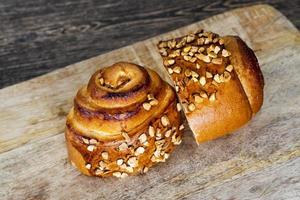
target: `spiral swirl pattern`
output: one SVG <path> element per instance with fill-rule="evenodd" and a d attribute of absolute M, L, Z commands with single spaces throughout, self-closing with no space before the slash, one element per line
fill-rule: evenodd
<path fill-rule="evenodd" d="M 149 69 L 130 63 L 120 62 L 108 67 L 100 69 L 93 74 L 89 81 L 88 85 L 80 89 L 77 94 L 74 101 L 74 105 L 69 114 L 67 120 L 66 136 L 69 158 L 78 169 L 86 175 L 107 176 L 113 175 L 119 177 L 124 177 L 130 174 L 135 174 L 139 172 L 144 172 L 156 162 L 163 161 L 169 156 L 175 145 L 181 143 L 181 133 L 182 127 L 175 93 L 171 87 L 159 77 L 157 73 Z"/>

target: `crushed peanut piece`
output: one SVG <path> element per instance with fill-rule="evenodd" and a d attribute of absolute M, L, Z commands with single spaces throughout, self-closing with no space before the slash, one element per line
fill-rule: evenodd
<path fill-rule="evenodd" d="M 105 152 L 105 151 L 101 153 L 102 158 L 106 160 L 107 160 L 109 156 L 108 153 L 109 152 Z"/>
<path fill-rule="evenodd" d="M 212 102 L 216 100 L 216 96 L 215 93 L 212 93 L 209 98 L 209 102 L 210 101 Z"/>
<path fill-rule="evenodd" d="M 169 125 L 170 125 L 170 123 L 169 118 L 165 115 L 164 114 L 161 118 L 161 122 L 164 127 L 165 127 Z"/>
<path fill-rule="evenodd" d="M 145 102 L 144 104 L 143 102 L 143 108 L 148 111 L 152 108 L 151 107 L 150 103 Z"/>
<path fill-rule="evenodd" d="M 151 137 L 154 137 L 155 135 L 155 130 L 153 126 L 149 126 L 148 132 Z"/>

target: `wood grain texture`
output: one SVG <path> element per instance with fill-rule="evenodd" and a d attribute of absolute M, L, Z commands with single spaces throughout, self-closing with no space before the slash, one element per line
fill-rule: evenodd
<path fill-rule="evenodd" d="M 227 11 L 231 9 L 259 3 L 268 3 L 281 11 L 299 28 L 300 24 L 299 0 L 216 0 L 212 1 L 202 0 L 174 0 L 170 1 L 152 0 L 141 0 L 137 1 L 131 0 L 122 1 L 118 0 L 29 0 L 0 0 L 0 88 L 20 82 L 46 73 L 65 66 L 145 39 L 198 21 L 213 15 Z"/>
<path fill-rule="evenodd" d="M 38 78 L 0 90 L 0 171 L 0 199 L 295 199 L 299 199 L 300 137 L 300 90 L 298 86 L 300 69 L 300 39 L 299 31 L 282 15 L 271 7 L 262 5 L 228 12 L 159 36 L 69 66 Z M 155 47 L 158 40 L 182 35 L 201 27 L 222 34 L 237 34 L 253 48 L 257 56 L 265 78 L 265 100 L 262 109 L 253 120 L 233 135 L 197 146 L 190 131 L 186 129 L 183 144 L 171 156 L 168 162 L 160 164 L 145 175 L 118 180 L 113 178 L 101 179 L 83 176 L 68 164 L 63 132 L 66 114 L 72 105 L 72 100 L 78 88 L 87 82 L 91 74 L 97 69 L 121 60 L 133 62 L 153 68 L 164 78 L 169 81 L 162 66 L 161 59 Z"/>

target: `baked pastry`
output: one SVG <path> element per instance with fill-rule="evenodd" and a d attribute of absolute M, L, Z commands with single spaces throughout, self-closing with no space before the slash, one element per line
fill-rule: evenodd
<path fill-rule="evenodd" d="M 157 73 L 149 69 L 130 63 L 121 62 L 99 70 L 95 72 L 89 81 L 88 85 L 80 89 L 77 94 L 74 101 L 74 106 L 69 113 L 67 118 L 65 135 L 66 139 L 69 159 L 84 175 L 106 177 L 111 175 L 122 178 L 133 174 L 144 173 L 154 164 L 158 162 L 164 162 L 173 150 L 175 145 L 179 145 L 181 141 L 183 126 L 181 120 L 180 113 L 177 109 L 177 101 L 176 94 L 171 86 L 161 79 Z"/>
<path fill-rule="evenodd" d="M 158 42 L 159 51 L 163 59 L 163 63 L 174 83 L 177 94 L 182 105 L 189 125 L 194 134 L 197 143 L 208 141 L 230 133 L 242 126 L 251 119 L 253 115 L 259 111 L 263 102 L 263 94 L 264 80 L 256 57 L 252 50 L 238 37 L 234 36 L 221 37 L 214 33 L 201 30 L 194 34 L 190 34 L 179 38 Z"/>

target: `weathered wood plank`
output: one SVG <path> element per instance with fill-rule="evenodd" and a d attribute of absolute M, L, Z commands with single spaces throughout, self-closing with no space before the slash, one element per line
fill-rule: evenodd
<path fill-rule="evenodd" d="M 235 1 L 229 0 L 221 1 L 193 0 L 174 0 L 170 1 L 152 0 L 127 1 L 111 0 L 103 0 L 99 1 L 91 0 L 38 0 L 0 0 L 0 88 L 41 75 L 56 69 L 133 43 L 198 21 L 213 15 L 227 11 L 231 9 L 259 3 L 267 3 L 282 11 L 299 29 L 300 25 L 299 1 L 273 0 L 251 0 Z"/>
<path fill-rule="evenodd" d="M 279 144 L 279 148 L 268 141 L 264 141 L 265 135 L 259 134 L 251 136 L 246 128 L 236 135 L 202 145 L 197 147 L 190 132 L 187 133 L 182 146 L 175 151 L 167 162 L 159 165 L 152 169 L 145 175 L 121 179 L 109 178 L 105 179 L 93 178 L 82 175 L 67 162 L 67 156 L 63 134 L 41 140 L 31 145 L 27 145 L 5 153 L 1 154 L 0 167 L 1 171 L 0 194 L 1 199 L 119 199 L 181 199 L 185 197 L 201 197 L 204 193 L 208 199 L 212 198 L 214 188 L 221 190 L 230 191 L 230 188 L 223 188 L 223 185 L 234 185 L 238 186 L 239 180 L 242 176 L 241 182 L 254 179 L 257 173 L 262 175 L 261 170 L 266 171 L 266 178 L 280 178 L 287 171 L 295 169 L 299 164 L 300 148 L 294 144 Z M 232 194 L 248 197 L 256 196 L 259 194 L 252 194 L 250 189 L 255 185 L 255 181 L 253 185 L 248 184 L 248 192 L 245 184 L 243 189 L 244 193 L 232 193 L 214 194 L 228 200 Z M 299 185 L 299 169 L 286 176 L 295 178 L 293 183 Z M 280 174 L 274 174 L 270 176 L 278 164 L 288 167 Z M 286 195 L 297 191 L 294 184 L 287 186 Z M 241 139 L 251 140 L 251 145 L 241 144 Z M 288 165 L 294 159 L 298 161 L 295 165 Z M 276 140 L 280 139 L 283 135 L 277 135 Z M 293 131 L 290 135 L 298 133 Z"/>
<path fill-rule="evenodd" d="M 211 199 L 216 198 L 220 199 L 241 198 L 249 198 L 277 199 L 288 197 L 297 198 L 299 181 L 300 133 L 300 90 L 298 86 L 300 69 L 300 39 L 298 30 L 283 16 L 271 7 L 265 6 L 256 6 L 226 13 L 157 37 L 81 62 L 32 80 L 0 90 L 0 173 L 0 199 L 154 199 Z M 133 177 L 122 180 L 92 178 L 81 175 L 67 163 L 67 157 L 63 133 L 65 115 L 72 104 L 72 100 L 77 88 L 86 82 L 96 68 L 108 65 L 120 60 L 130 61 L 149 66 L 155 69 L 166 79 L 166 75 L 161 66 L 161 61 L 155 47 L 156 42 L 160 39 L 183 34 L 200 27 L 203 27 L 222 34 L 238 34 L 253 48 L 258 56 L 266 82 L 265 91 L 265 101 L 262 109 L 253 120 L 235 134 L 224 138 L 197 146 L 190 131 L 186 130 L 183 144 L 171 156 L 169 161 L 152 169 L 146 175 Z M 256 181 L 264 183 L 267 187 L 259 187 Z M 275 196 L 275 190 L 283 192 L 279 196 Z M 286 176 L 285 172 L 294 171 Z M 284 191 L 280 186 L 286 186 Z"/>

